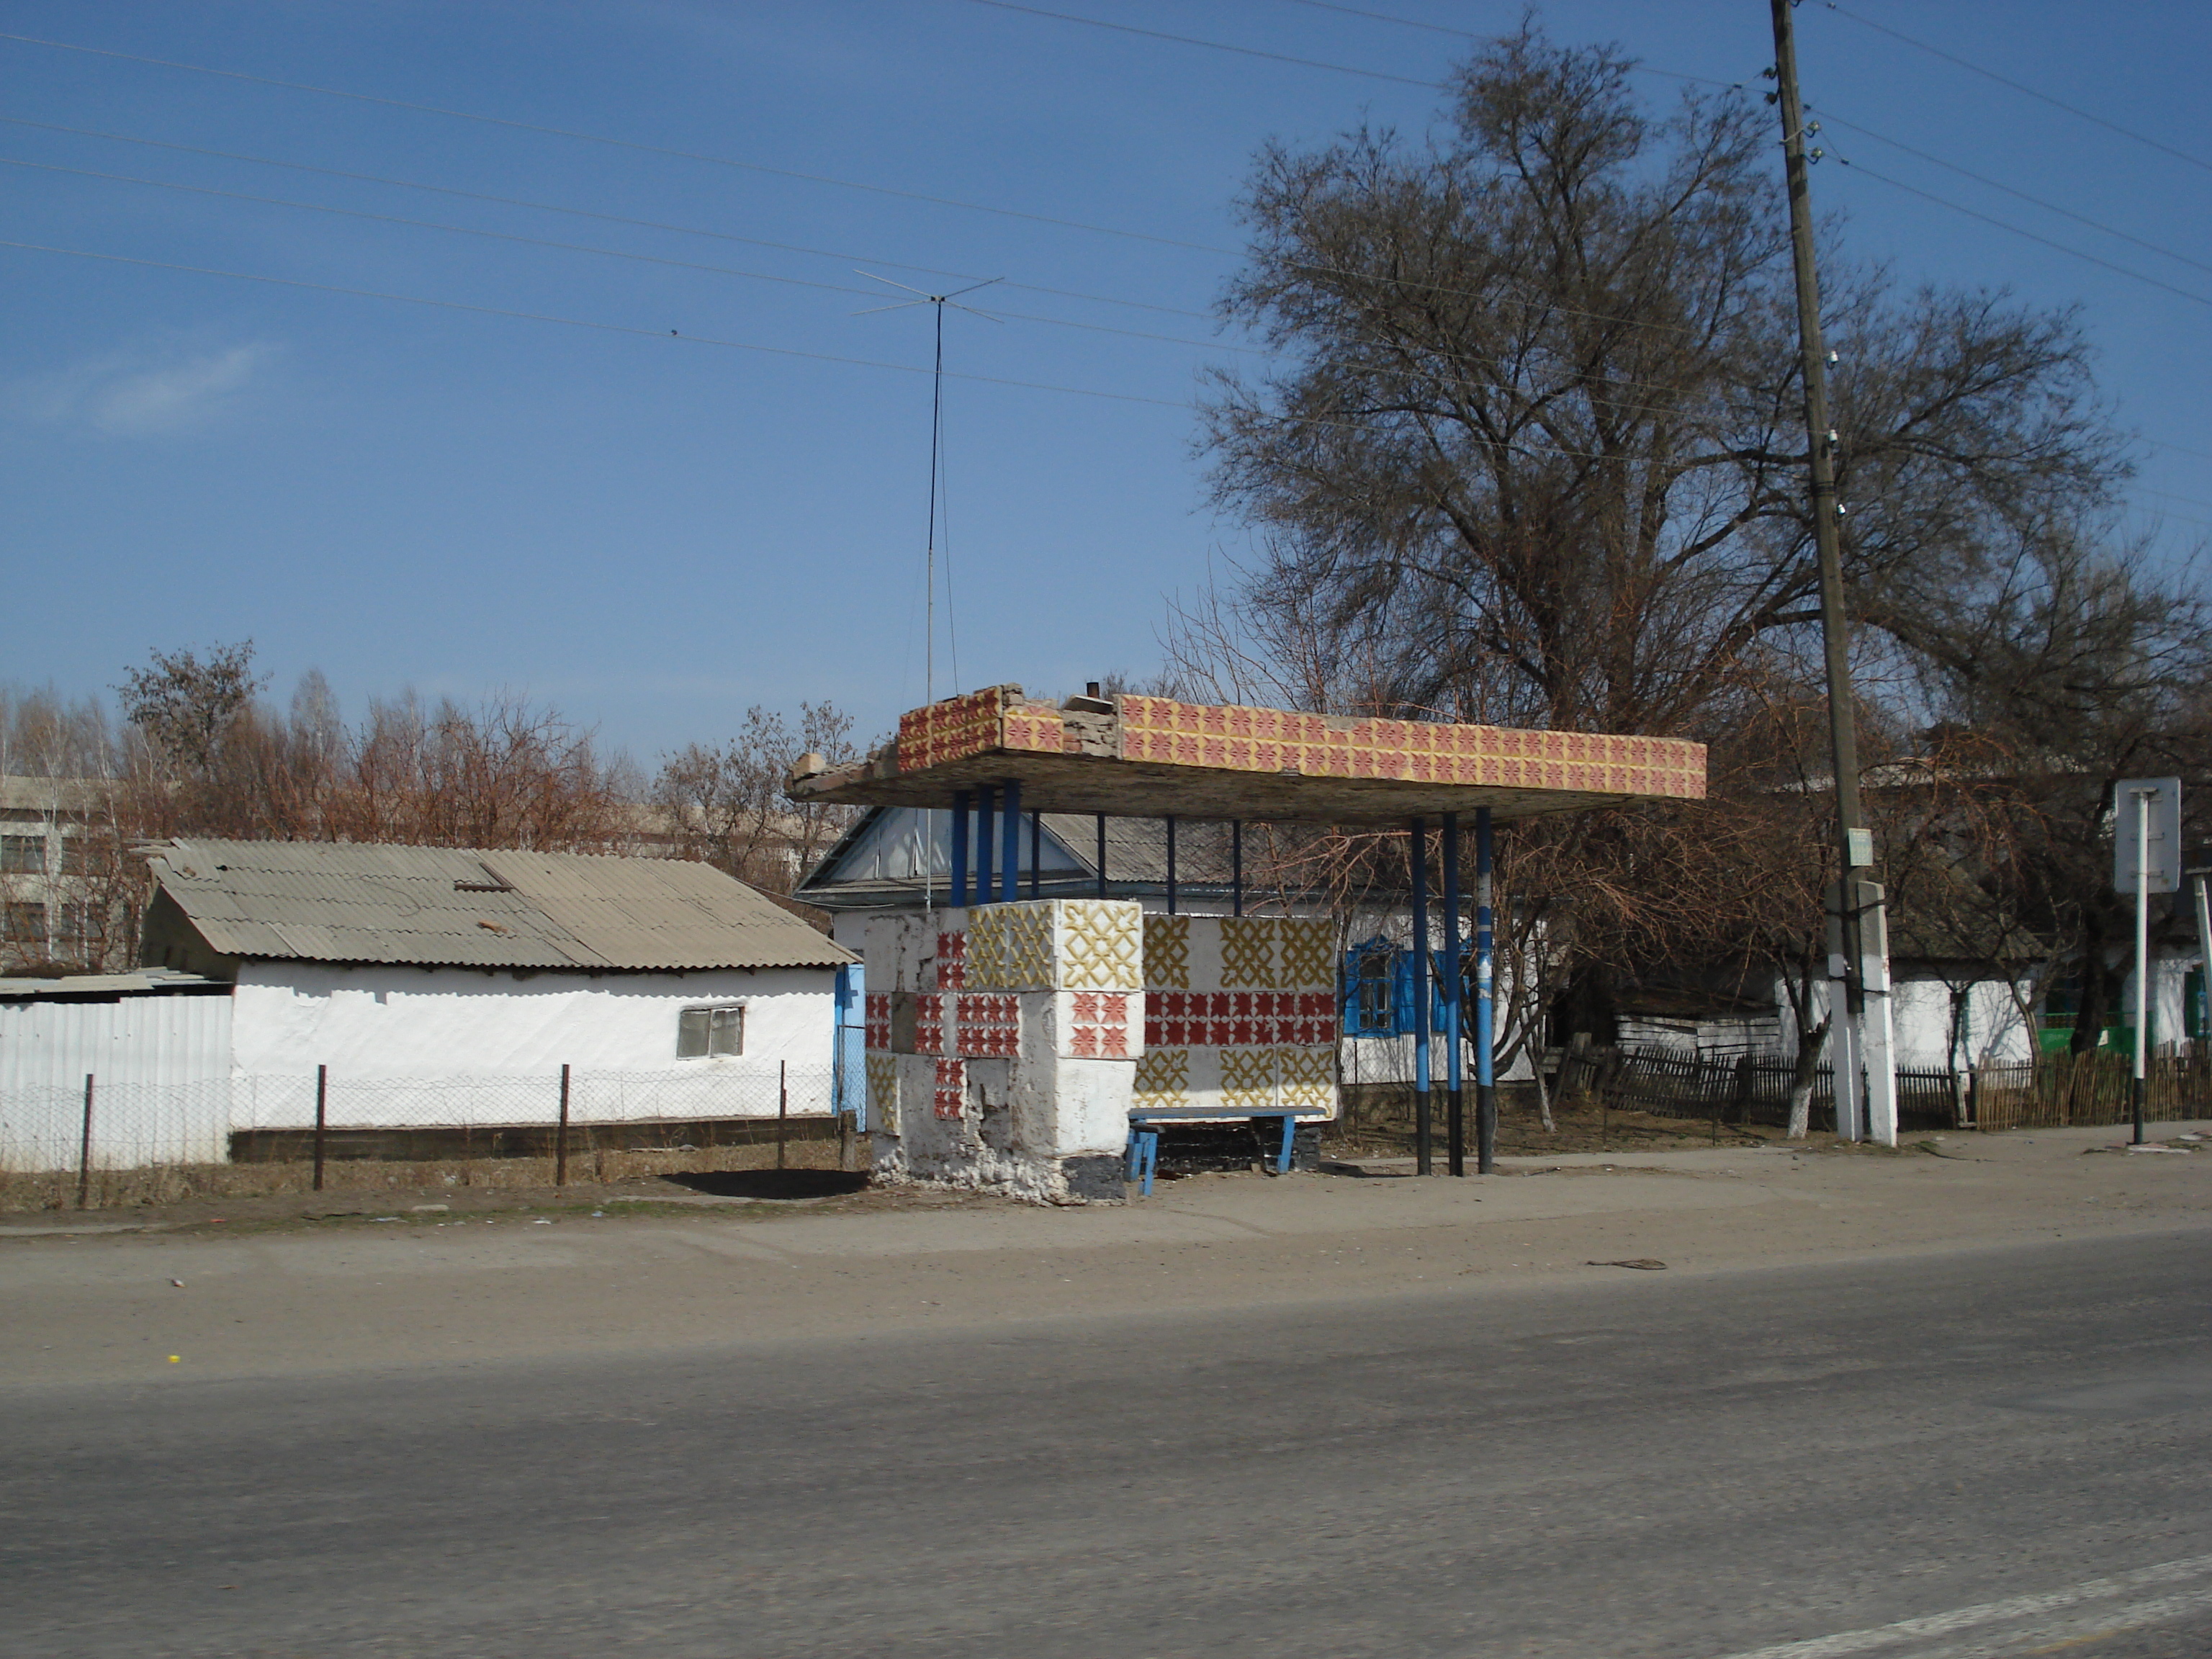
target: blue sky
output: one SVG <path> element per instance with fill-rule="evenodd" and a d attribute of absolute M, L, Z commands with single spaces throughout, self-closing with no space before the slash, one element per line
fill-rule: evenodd
<path fill-rule="evenodd" d="M 1263 140 L 1316 141 L 1363 118 L 1423 130 L 1437 100 L 1425 87 L 1234 55 L 958 0 L 741 3 L 5 0 L 0 32 L 499 118 L 513 126 L 0 40 L 0 173 L 6 239 L 149 264 L 0 248 L 9 326 L 0 333 L 0 681 L 98 693 L 150 649 L 253 637 L 278 695 L 319 665 L 349 709 L 404 686 L 470 697 L 501 687 L 548 700 L 641 758 L 732 732 L 746 704 L 836 699 L 872 734 L 921 697 L 928 377 L 821 357 L 926 367 L 927 311 L 853 314 L 898 296 L 855 268 L 920 286 L 998 276 L 997 322 L 951 315 L 946 384 L 946 495 L 961 685 L 1016 680 L 1044 692 L 1156 665 L 1164 607 L 1244 539 L 1207 507 L 1189 404 L 1206 364 L 1242 361 L 1206 316 L 1235 259 L 1234 196 Z M 1885 37 L 1867 18 L 2212 162 L 2200 82 L 2212 54 L 2212 9 L 2192 5 L 1809 3 L 1798 13 L 1803 82 L 1832 153 L 1814 180 L 1854 258 L 1888 262 L 1902 283 L 2008 283 L 2027 300 L 2081 306 L 2121 424 L 2148 437 L 2132 518 L 2179 556 L 2212 527 L 2212 447 L 2200 390 L 2212 334 L 2212 167 L 2154 149 Z M 1428 81 L 1466 51 L 1455 37 L 1287 0 L 1066 0 L 1046 9 Z M 1660 69 L 1749 81 L 1771 58 L 1765 0 L 1583 0 L 1542 9 L 1559 40 L 1614 40 Z M 1370 0 L 1362 9 L 1481 33 L 1511 27 L 1520 5 Z M 2153 244 L 2145 249 L 1845 130 L 1848 121 Z M 2173 293 L 1898 191 L 1868 168 L 2183 290 Z M 719 233 L 714 237 L 479 199 L 489 196 Z M 397 216 L 538 240 L 506 241 L 388 222 Z M 382 221 L 238 199 L 240 194 L 340 207 Z M 551 240 L 649 256 L 667 264 L 537 245 Z M 950 643 L 939 636 L 936 690 L 952 688 Z"/>

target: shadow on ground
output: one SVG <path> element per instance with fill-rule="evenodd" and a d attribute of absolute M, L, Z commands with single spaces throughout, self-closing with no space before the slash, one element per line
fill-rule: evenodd
<path fill-rule="evenodd" d="M 800 1200 L 846 1195 L 864 1190 L 870 1181 L 867 1174 L 821 1170 L 750 1170 L 670 1174 L 661 1178 L 668 1183 L 712 1196 L 761 1200 Z"/>

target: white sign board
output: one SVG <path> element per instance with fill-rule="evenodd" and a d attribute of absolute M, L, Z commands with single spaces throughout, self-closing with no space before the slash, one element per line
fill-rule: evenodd
<path fill-rule="evenodd" d="M 2114 886 L 2124 896 L 2137 891 L 2138 855 L 2142 854 L 2143 890 L 2154 894 L 2178 891 L 2181 885 L 2180 781 L 2177 778 L 2122 780 L 2115 787 L 2116 822 L 2114 845 Z M 2143 836 L 2148 828 L 2147 852 Z"/>

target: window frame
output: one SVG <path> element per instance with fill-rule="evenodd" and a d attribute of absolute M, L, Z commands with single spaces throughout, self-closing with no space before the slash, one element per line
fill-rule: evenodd
<path fill-rule="evenodd" d="M 747 1004 L 742 1001 L 687 1005 L 678 1010 L 676 1054 L 678 1060 L 710 1060 L 743 1055 Z M 724 1045 L 725 1032 L 733 1029 L 735 1042 Z M 695 1031 L 703 1041 L 700 1047 L 689 1047 Z"/>
<path fill-rule="evenodd" d="M 44 833 L 32 834 L 5 831 L 0 833 L 0 875 L 42 876 L 50 873 L 47 839 Z M 33 856 L 32 848 L 35 853 L 35 862 L 18 862 L 19 859 L 27 859 Z"/>

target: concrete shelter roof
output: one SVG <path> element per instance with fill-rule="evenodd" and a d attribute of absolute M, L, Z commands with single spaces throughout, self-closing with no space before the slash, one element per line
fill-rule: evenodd
<path fill-rule="evenodd" d="M 1487 806 L 1500 821 L 1650 799 L 1702 799 L 1705 790 L 1705 746 L 1688 741 L 1313 714 L 1234 705 L 1204 705 L 1145 696 L 1073 699 L 1065 706 L 1025 697 L 1018 686 L 1005 685 L 944 700 L 902 716 L 897 738 L 864 761 L 843 769 L 794 772 L 787 790 L 795 799 L 950 809 L 956 793 L 1018 780 L 1025 811 L 1380 825 Z"/>

